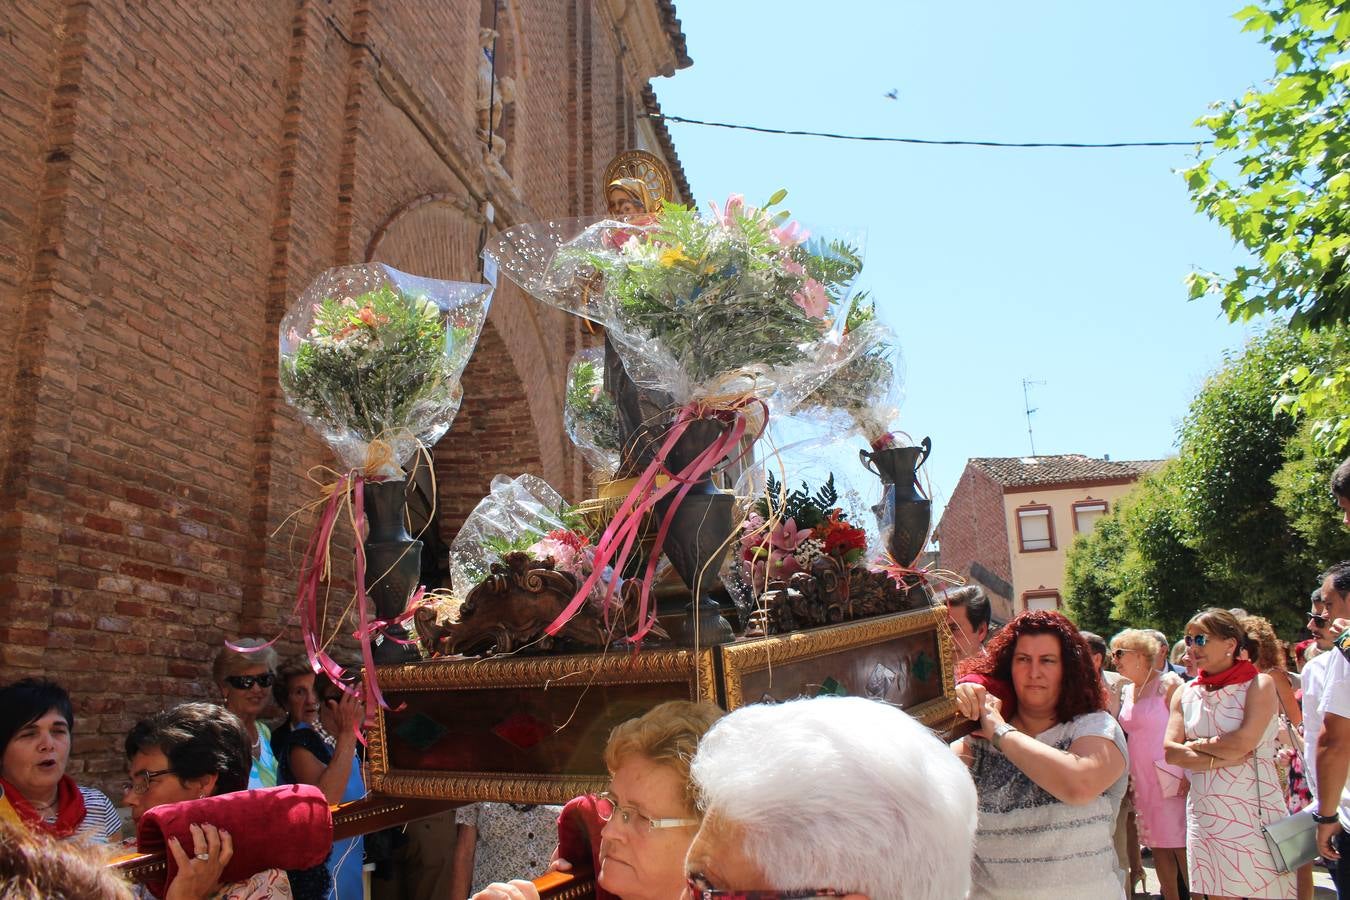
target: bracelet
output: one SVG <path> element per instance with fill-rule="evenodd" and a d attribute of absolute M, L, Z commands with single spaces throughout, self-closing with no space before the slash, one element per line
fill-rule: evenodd
<path fill-rule="evenodd" d="M 995 749 L 1001 751 L 1001 741 L 1007 734 L 1018 730 L 1012 725 L 1006 722 L 996 727 L 991 738 L 991 743 Z"/>
<path fill-rule="evenodd" d="M 1335 824 L 1339 822 L 1339 815 L 1334 813 L 1326 816 L 1322 815 L 1318 812 L 1313 812 L 1312 815 L 1313 820 L 1318 824 Z"/>

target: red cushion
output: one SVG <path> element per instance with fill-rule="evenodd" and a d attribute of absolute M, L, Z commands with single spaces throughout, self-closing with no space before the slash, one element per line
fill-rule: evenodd
<path fill-rule="evenodd" d="M 600 868 L 599 852 L 601 840 L 601 832 L 604 826 L 597 809 L 598 800 L 592 795 L 582 795 L 566 803 L 558 820 L 558 856 L 572 864 L 572 872 L 580 874 L 590 871 L 598 879 Z M 594 887 L 596 900 L 620 900 L 616 896 L 604 890 L 598 883 Z"/>
<path fill-rule="evenodd" d="M 307 869 L 325 862 L 333 844 L 333 823 L 324 792 L 311 785 L 290 785 L 272 788 L 250 790 L 154 807 L 142 815 L 137 824 L 137 845 L 142 853 L 163 852 L 168 860 L 167 875 L 162 882 L 146 881 L 146 886 L 158 897 L 163 897 L 178 870 L 177 861 L 166 845 L 169 838 L 176 837 L 189 857 L 194 853 L 190 824 L 210 824 L 231 834 L 234 855 L 220 877 L 226 884 L 246 879 L 265 869 Z"/>

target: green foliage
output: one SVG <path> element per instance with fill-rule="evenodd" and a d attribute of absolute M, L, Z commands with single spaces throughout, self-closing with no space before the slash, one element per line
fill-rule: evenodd
<path fill-rule="evenodd" d="M 1082 625 L 1108 632 L 1127 626 L 1156 627 L 1173 636 L 1194 612 L 1209 606 L 1242 607 L 1269 618 L 1284 635 L 1294 635 L 1302 624 L 1303 601 L 1323 567 L 1350 556 L 1350 538 L 1327 491 L 1330 474 L 1339 460 L 1318 441 L 1313 420 L 1297 422 L 1288 412 L 1273 411 L 1269 401 L 1287 370 L 1317 362 L 1339 338 L 1333 334 L 1297 334 L 1278 326 L 1254 341 L 1209 379 L 1193 401 L 1181 429 L 1178 457 L 1148 476 L 1098 524 L 1094 533 L 1071 547 L 1066 569 L 1066 604 Z"/>
<path fill-rule="evenodd" d="M 1118 506 L 1099 519 L 1091 533 L 1077 537 L 1067 552 L 1064 586 L 1065 590 L 1065 612 L 1082 629 L 1095 632 L 1108 638 L 1123 626 L 1115 617 L 1115 603 L 1124 590 L 1122 564 L 1127 546 Z"/>
<path fill-rule="evenodd" d="M 785 492 L 782 484 L 768 471 L 765 493 L 756 504 L 756 512 L 763 518 L 767 520 L 775 516 L 783 520 L 793 519 L 798 529 L 815 528 L 837 504 L 838 496 L 832 472 L 818 490 L 812 493 L 808 484 L 803 480 L 801 487 Z"/>
<path fill-rule="evenodd" d="M 592 443 L 601 450 L 617 452 L 620 448 L 620 441 L 617 409 L 613 398 L 603 388 L 602 366 L 596 362 L 588 359 L 580 359 L 573 365 L 570 379 L 566 387 L 565 412 L 568 427 L 575 440 L 584 440 Z"/>
<path fill-rule="evenodd" d="M 1256 258 L 1226 278 L 1213 273 L 1193 273 L 1188 280 L 1192 299 L 1216 292 L 1231 320 L 1244 321 L 1268 312 L 1288 312 L 1292 328 L 1319 330 L 1350 321 L 1350 81 L 1350 5 L 1329 0 L 1261 0 L 1235 14 L 1275 54 L 1274 77 L 1236 100 L 1218 103 L 1197 123 L 1212 131 L 1214 152 L 1182 172 L 1197 208 L 1222 226 Z M 1343 450 L 1350 441 L 1350 417 L 1333 412 L 1350 393 L 1350 381 L 1341 369 L 1310 367 L 1310 373 L 1290 383 L 1295 390 L 1311 392 L 1306 401 L 1294 400 L 1298 411 L 1319 419 L 1318 434 L 1330 451 Z"/>
<path fill-rule="evenodd" d="M 292 357 L 281 360 L 280 377 L 291 403 L 332 430 L 351 432 L 368 442 L 389 430 L 412 427 L 426 411 L 448 404 L 460 388 L 454 376 L 462 362 L 447 352 L 447 345 L 465 353 L 466 335 L 452 329 L 449 342 L 441 310 L 429 300 L 406 297 L 386 285 L 345 302 L 327 297 L 317 306 L 312 329 Z"/>

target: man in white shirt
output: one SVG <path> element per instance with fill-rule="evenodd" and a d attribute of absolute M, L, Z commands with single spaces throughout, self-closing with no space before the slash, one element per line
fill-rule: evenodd
<path fill-rule="evenodd" d="M 1342 631 L 1327 654 L 1330 658 L 1324 669 L 1322 696 L 1318 704 L 1321 726 L 1316 745 L 1314 768 L 1316 781 L 1318 843 L 1322 856 L 1337 862 L 1333 874 L 1339 896 L 1350 899 L 1350 813 L 1350 791 L 1346 791 L 1347 774 L 1350 770 L 1350 659 L 1345 655 L 1350 647 L 1350 631 Z M 1339 562 L 1325 573 L 1320 592 L 1326 618 L 1330 624 L 1341 618 L 1350 620 L 1350 562 Z"/>
<path fill-rule="evenodd" d="M 1307 626 L 1320 653 L 1307 662 L 1300 671 L 1304 736 L 1304 760 L 1305 778 L 1313 797 L 1317 797 L 1316 778 L 1316 746 L 1322 726 L 1322 716 L 1319 705 L 1325 689 L 1327 668 L 1333 657 L 1332 648 L 1333 637 L 1320 589 L 1312 591 Z"/>

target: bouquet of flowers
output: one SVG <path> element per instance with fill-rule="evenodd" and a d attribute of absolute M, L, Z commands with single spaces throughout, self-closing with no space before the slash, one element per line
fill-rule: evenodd
<path fill-rule="evenodd" d="M 867 440 L 875 451 L 898 445 L 892 428 L 899 415 L 900 399 L 899 351 L 893 333 L 877 319 L 873 302 L 864 303 L 864 296 L 860 295 L 854 298 L 845 317 L 845 332 L 853 337 L 851 357 L 803 400 L 796 414 L 827 421 L 833 434 L 846 429 L 858 433 Z"/>
<path fill-rule="evenodd" d="M 420 445 L 432 446 L 448 429 L 462 400 L 460 377 L 475 346 L 488 312 L 491 285 L 442 281 L 409 275 L 379 263 L 330 269 L 314 281 L 281 322 L 279 379 L 286 399 L 338 454 L 348 471 L 374 466 L 368 476 L 402 478 L 400 468 Z M 377 440 L 389 446 L 390 454 L 372 457 L 371 448 Z"/>
<path fill-rule="evenodd" d="M 557 223 L 523 226 L 503 232 L 485 249 L 485 255 L 536 298 L 602 324 L 633 385 L 669 397 L 669 420 L 648 463 L 597 545 L 596 563 L 622 570 L 646 515 L 663 504 L 657 537 L 642 584 L 637 640 L 648 626 L 647 603 L 655 568 L 666 537 L 688 550 L 696 544 L 692 531 L 725 528 L 729 539 L 735 529 L 730 521 L 704 522 L 695 528 L 680 518 L 684 498 L 749 437 L 761 435 L 769 411 L 788 412 L 853 356 L 845 326 L 848 294 L 863 262 L 854 242 L 814 237 L 779 207 L 787 193 L 779 191 L 762 207 L 752 207 L 735 195 L 708 217 L 680 204 L 665 204 L 656 213 L 629 221 L 605 220 L 581 227 Z M 696 554 L 674 552 L 670 558 L 686 561 L 681 576 L 692 589 L 702 565 Z M 660 474 L 673 476 L 658 485 Z"/>
<path fill-rule="evenodd" d="M 865 556 L 868 540 L 866 532 L 848 521 L 846 512 L 837 505 L 839 498 L 832 475 L 813 493 L 805 481 L 800 488 L 788 491 L 769 472 L 766 491 L 742 525 L 741 556 L 750 585 L 762 590 L 769 580 L 782 580 L 796 572 L 808 570 L 812 562 L 820 556 L 833 557 L 845 570 L 858 562 Z"/>
<path fill-rule="evenodd" d="M 614 472 L 619 463 L 620 441 L 616 407 L 613 398 L 604 390 L 604 351 L 598 347 L 579 350 L 570 364 L 565 394 L 564 413 L 564 426 L 570 438 L 591 465 L 605 475 Z"/>
<path fill-rule="evenodd" d="M 497 474 L 492 480 L 489 494 L 480 500 L 459 531 L 450 548 L 451 591 L 461 602 L 477 584 L 489 576 L 491 564 L 514 552 L 523 552 L 536 559 L 552 558 L 555 570 L 568 572 L 584 583 L 594 571 L 594 548 L 589 537 L 580 530 L 578 519 L 559 493 L 546 482 L 533 475 L 523 474 L 515 478 Z M 613 573 L 604 572 L 589 596 L 597 604 L 603 602 Z"/>

